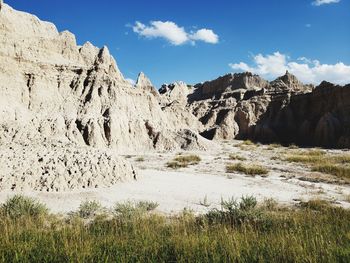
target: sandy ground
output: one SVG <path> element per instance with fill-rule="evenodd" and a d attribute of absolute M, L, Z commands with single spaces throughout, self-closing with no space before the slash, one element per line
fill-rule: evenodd
<path fill-rule="evenodd" d="M 166 163 L 171 160 L 181 152 L 165 153 L 148 153 L 132 156 L 124 156 L 139 168 L 138 180 L 119 183 L 109 188 L 63 193 L 22 192 L 23 195 L 34 197 L 47 204 L 52 212 L 66 213 L 77 209 L 82 201 L 89 200 L 97 200 L 107 207 L 111 207 L 117 202 L 147 200 L 159 203 L 158 211 L 167 214 L 178 213 L 185 208 L 190 209 L 197 213 L 201 213 L 215 207 L 219 207 L 222 199 L 237 198 L 248 195 L 254 195 L 260 202 L 268 198 L 272 198 L 281 203 L 287 205 L 314 198 L 326 199 L 344 207 L 350 208 L 350 204 L 347 197 L 350 193 L 350 186 L 336 183 L 314 182 L 304 179 L 314 175 L 306 166 L 275 159 L 292 150 L 282 147 L 272 149 L 268 146 L 244 146 L 245 150 L 238 146 L 241 142 L 235 141 L 223 143 L 217 148 L 206 152 L 190 152 L 200 156 L 202 160 L 199 164 L 176 170 L 166 167 Z M 238 173 L 230 174 L 226 173 L 225 168 L 227 163 L 233 163 L 238 161 L 230 161 L 228 157 L 231 152 L 247 159 L 244 163 L 251 163 L 263 165 L 270 171 L 267 177 L 257 176 L 253 177 Z M 12 192 L 0 192 L 0 203 L 15 193 Z M 338 154 L 344 153 L 338 150 L 331 153 Z M 205 199 L 208 206 L 203 205 Z M 187 151 L 180 154 L 189 154 Z M 327 175 L 317 175 L 327 177 Z M 143 161 L 138 160 L 142 157 Z"/>

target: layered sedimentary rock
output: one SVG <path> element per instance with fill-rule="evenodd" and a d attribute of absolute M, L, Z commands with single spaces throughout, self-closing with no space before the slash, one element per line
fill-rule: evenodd
<path fill-rule="evenodd" d="M 6 176 L 24 176 L 28 183 L 29 174 L 35 173 L 42 181 L 51 178 L 70 178 L 70 165 L 63 165 L 64 169 L 47 169 L 45 162 L 38 162 L 43 145 L 57 145 L 54 152 L 47 153 L 53 162 L 61 163 L 60 156 L 62 155 L 79 163 L 82 158 L 90 158 L 89 164 L 95 167 L 93 178 L 103 174 L 111 178 L 106 180 L 106 185 L 122 178 L 134 178 L 132 168 L 118 157 L 116 153 L 156 150 L 171 150 L 183 148 L 204 149 L 206 142 L 189 124 L 187 117 L 162 107 L 158 93 L 142 73 L 135 88 L 124 79 L 107 47 L 97 48 L 88 42 L 81 46 L 76 45 L 75 35 L 67 31 L 59 32 L 53 24 L 41 21 L 33 15 L 17 11 L 2 3 L 0 13 L 0 145 L 2 153 L 1 158 L 0 175 L 5 180 L 0 180 L 0 187 L 7 187 Z M 27 166 L 10 165 L 12 161 L 18 164 L 23 157 L 14 158 L 10 149 L 15 147 L 23 147 L 30 160 Z M 106 158 L 111 161 L 108 172 L 101 168 L 100 151 L 113 149 Z M 81 154 L 65 155 L 65 148 L 79 147 Z M 87 184 L 74 184 L 74 188 L 85 186 L 94 188 L 95 183 Z M 48 189 L 66 189 L 72 186 L 54 186 Z M 77 175 L 85 177 L 79 165 Z M 89 147 L 97 148 L 92 151 Z"/>
<path fill-rule="evenodd" d="M 317 87 L 302 84 L 293 74 L 287 73 L 271 82 L 264 80 L 258 76 L 250 73 L 229 74 L 215 80 L 195 85 L 193 90 L 181 96 L 182 102 L 187 97 L 186 107 L 203 123 L 199 128 L 203 136 L 209 139 L 250 139 L 263 142 L 278 142 L 287 144 L 294 143 L 304 145 L 328 147 L 350 147 L 350 90 L 349 85 L 343 87 L 324 82 Z M 163 94 L 170 99 L 171 89 L 163 89 Z"/>
<path fill-rule="evenodd" d="M 350 148 L 350 85 L 342 86 L 337 86 L 327 82 L 323 82 L 311 92 L 303 94 L 296 94 L 285 100 L 280 99 L 273 99 L 264 113 L 254 127 L 254 133 L 252 138 L 263 142 L 280 141 L 286 143 L 294 143 L 311 146 Z M 269 136 L 265 136 L 258 132 L 262 129 L 269 130 Z"/>

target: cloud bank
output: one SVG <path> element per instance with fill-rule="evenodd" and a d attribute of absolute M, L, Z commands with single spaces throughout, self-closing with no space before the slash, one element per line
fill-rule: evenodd
<path fill-rule="evenodd" d="M 319 6 L 326 4 L 338 3 L 341 1 L 339 0 L 314 0 L 316 1 L 312 2 L 312 5 Z"/>
<path fill-rule="evenodd" d="M 186 32 L 185 28 L 179 26 L 175 23 L 170 21 L 162 22 L 164 21 L 151 21 L 148 26 L 138 21 L 132 27 L 134 32 L 143 37 L 150 38 L 162 38 L 166 40 L 173 45 L 177 46 L 189 43 L 195 44 L 196 41 L 200 41 L 205 42 L 211 44 L 217 44 L 219 41 L 219 36 L 210 29 L 200 29 L 194 32 Z"/>
<path fill-rule="evenodd" d="M 259 54 L 253 57 L 253 65 L 251 66 L 243 62 L 228 64 L 235 71 L 248 71 L 259 75 L 270 80 L 274 79 L 284 74 L 287 70 L 298 77 L 303 83 L 309 83 L 318 84 L 324 80 L 334 83 L 343 85 L 350 83 L 350 66 L 340 62 L 333 64 L 322 64 L 317 60 L 311 60 L 304 57 L 299 58 L 295 61 L 291 60 L 288 56 L 279 52 L 275 52 L 275 53 L 268 55 Z"/>

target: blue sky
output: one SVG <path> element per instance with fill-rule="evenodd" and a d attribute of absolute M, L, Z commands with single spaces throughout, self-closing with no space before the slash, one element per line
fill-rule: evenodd
<path fill-rule="evenodd" d="M 86 0 L 69 0 L 53 1 L 33 0 L 29 1 L 17 0 L 4 0 L 16 9 L 36 14 L 40 19 L 54 22 L 59 30 L 68 30 L 74 33 L 79 44 L 89 41 L 98 46 L 107 45 L 117 61 L 119 67 L 126 78 L 136 79 L 138 73 L 143 70 L 159 88 L 162 83 L 182 80 L 191 84 L 215 78 L 226 73 L 250 70 L 267 78 L 272 79 L 287 69 L 293 72 L 304 81 L 316 83 L 325 78 L 331 81 L 342 83 L 350 82 L 350 0 L 318 0 L 319 5 L 315 5 L 312 0 L 224 0 L 181 1 L 141 0 L 117 1 L 103 0 L 98 1 Z M 202 29 L 204 34 L 195 34 Z M 158 21 L 157 26 L 150 21 Z M 138 20 L 139 26 L 135 27 Z"/>

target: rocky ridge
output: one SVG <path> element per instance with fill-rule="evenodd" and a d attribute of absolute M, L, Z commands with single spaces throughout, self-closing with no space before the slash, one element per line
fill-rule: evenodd
<path fill-rule="evenodd" d="M 203 126 L 200 131 L 203 136 L 209 139 L 249 139 L 266 143 L 276 142 L 286 144 L 297 144 L 309 146 L 350 148 L 350 118 L 350 92 L 349 85 L 343 87 L 324 82 L 317 86 L 303 84 L 293 75 L 288 72 L 284 75 L 271 82 L 264 80 L 258 76 L 250 73 L 228 74 L 215 80 L 195 85 L 193 90 L 188 93 L 186 107 L 199 119 Z M 163 89 L 168 98 L 171 89 Z M 182 100 L 186 99 L 184 94 Z"/>
<path fill-rule="evenodd" d="M 76 45 L 75 35 L 67 31 L 59 32 L 52 23 L 42 21 L 30 14 L 14 10 L 2 2 L 0 14 L 0 146 L 1 150 L 0 163 L 0 189 L 8 189 L 9 185 L 15 190 L 25 188 L 24 183 L 22 187 L 12 186 L 8 178 L 23 177 L 27 185 L 32 185 L 35 180 L 51 182 L 42 186 L 49 191 L 57 191 L 87 187 L 95 187 L 95 183 L 78 183 L 68 186 L 61 182 L 61 178 L 70 178 L 73 166 L 77 177 L 89 178 L 85 173 L 83 168 L 93 166 L 94 173 L 91 178 L 105 177 L 103 184 L 107 185 L 122 179 L 134 178 L 135 172 L 130 164 L 118 157 L 118 153 L 128 153 L 155 150 L 196 149 L 206 149 L 208 142 L 191 127 L 197 120 L 190 113 L 178 114 L 169 107 L 162 108 L 159 94 L 142 72 L 135 88 L 125 80 L 107 46 L 100 49 L 88 42 L 81 46 Z M 61 169 L 52 169 L 44 162 L 39 161 L 43 150 L 47 148 L 48 163 L 62 164 L 61 156 L 73 160 L 74 166 L 64 163 Z M 80 154 L 66 154 L 66 149 L 79 149 Z M 89 162 L 80 164 L 82 159 L 89 157 Z M 25 153 L 16 156 L 13 149 L 17 151 Z M 110 165 L 101 166 L 105 159 Z M 105 155 L 101 152 L 112 150 Z M 17 165 L 24 161 L 25 165 Z M 35 189 L 42 189 L 38 185 Z"/>

